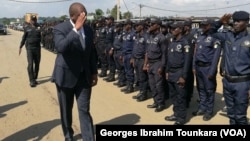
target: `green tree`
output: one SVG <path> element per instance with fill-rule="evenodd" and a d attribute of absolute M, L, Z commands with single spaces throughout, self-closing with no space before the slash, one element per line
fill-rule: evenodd
<path fill-rule="evenodd" d="M 112 9 L 110 15 L 114 17 L 116 20 L 117 18 L 117 5 L 115 5 Z M 122 18 L 122 16 L 120 11 L 119 10 L 120 18 L 121 20 Z"/>
<path fill-rule="evenodd" d="M 68 15 L 62 15 L 59 19 L 63 21 L 65 21 L 68 17 Z"/>
<path fill-rule="evenodd" d="M 96 9 L 95 12 L 95 18 L 98 19 L 98 18 L 103 16 L 104 14 L 104 12 L 100 9 Z"/>
<path fill-rule="evenodd" d="M 123 15 L 125 19 L 129 19 L 133 18 L 133 17 L 132 13 L 128 11 L 127 13 L 126 11 Z"/>
<path fill-rule="evenodd" d="M 2 19 L 1 20 L 1 24 L 2 22 L 5 26 L 6 25 L 10 24 L 10 19 L 5 17 Z"/>

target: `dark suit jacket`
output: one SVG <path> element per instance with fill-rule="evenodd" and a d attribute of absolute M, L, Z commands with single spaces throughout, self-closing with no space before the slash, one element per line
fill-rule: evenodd
<path fill-rule="evenodd" d="M 54 31 L 53 29 L 55 48 L 56 46 L 57 52 L 57 56 L 55 62 L 54 70 L 52 75 L 52 79 L 58 86 L 68 88 L 73 88 L 76 84 L 80 75 L 81 72 L 84 72 L 88 84 L 89 84 L 90 87 L 92 83 L 92 75 L 97 74 L 97 60 L 96 53 L 93 41 L 93 37 L 94 37 L 92 28 L 90 26 L 86 25 L 83 26 L 85 34 L 85 40 L 86 46 L 84 51 L 83 49 L 80 42 L 79 35 L 74 30 L 73 32 L 73 27 L 70 21 L 66 21 L 55 26 Z"/>

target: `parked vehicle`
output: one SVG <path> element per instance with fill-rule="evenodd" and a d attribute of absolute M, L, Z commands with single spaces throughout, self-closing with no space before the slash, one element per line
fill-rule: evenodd
<path fill-rule="evenodd" d="M 17 28 L 16 30 L 20 31 L 24 31 L 24 29 L 23 24 L 19 24 L 18 23 Z"/>
<path fill-rule="evenodd" d="M 7 35 L 7 26 L 6 26 L 2 24 L 0 24 L 0 34 Z"/>

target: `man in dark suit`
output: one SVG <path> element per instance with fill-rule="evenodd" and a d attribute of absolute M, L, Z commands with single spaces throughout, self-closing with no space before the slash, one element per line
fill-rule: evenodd
<path fill-rule="evenodd" d="M 72 110 L 74 101 L 74 97 L 76 98 L 77 106 L 79 114 L 80 125 L 82 138 L 85 141 L 94 141 L 94 131 L 92 117 L 89 111 L 90 109 L 90 102 L 92 86 L 95 86 L 97 83 L 97 67 L 96 52 L 94 47 L 93 36 L 93 32 L 91 27 L 86 24 L 85 25 L 87 12 L 83 4 L 79 3 L 72 3 L 69 8 L 70 20 L 56 25 L 53 31 L 54 35 L 54 41 L 57 52 L 54 69 L 52 77 L 52 82 L 55 82 L 57 91 L 60 108 L 60 112 L 62 127 L 65 138 L 66 141 L 72 141 L 74 132 L 72 126 Z"/>

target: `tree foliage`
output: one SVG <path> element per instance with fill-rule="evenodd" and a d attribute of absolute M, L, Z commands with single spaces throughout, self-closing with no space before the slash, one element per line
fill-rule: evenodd
<path fill-rule="evenodd" d="M 98 18 L 103 16 L 104 14 L 104 12 L 100 9 L 96 9 L 95 12 L 95 18 L 98 19 Z"/>

